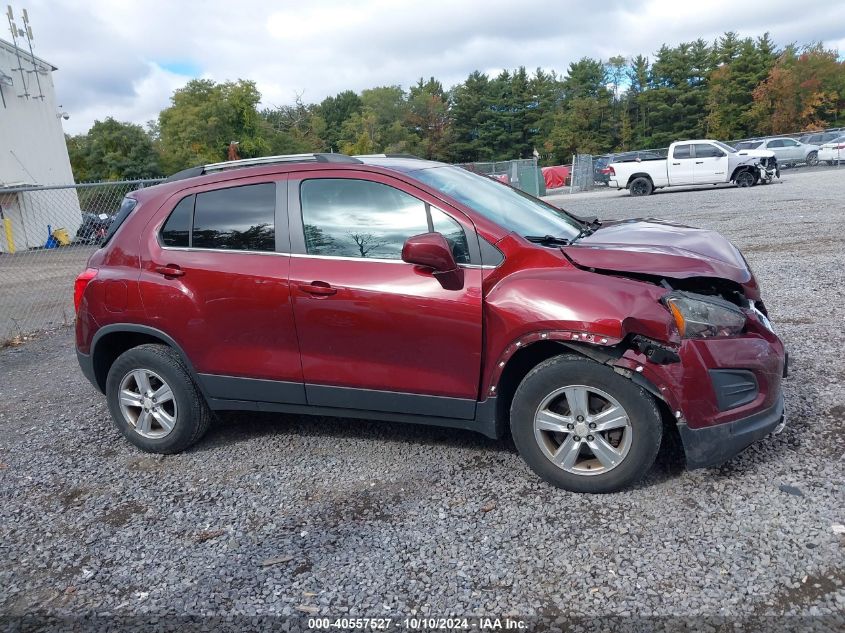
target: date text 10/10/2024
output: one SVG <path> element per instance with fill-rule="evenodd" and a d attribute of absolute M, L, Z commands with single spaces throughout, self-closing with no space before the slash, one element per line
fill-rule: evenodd
<path fill-rule="evenodd" d="M 528 625 L 525 621 L 511 618 L 485 617 L 461 618 L 413 617 L 401 619 L 385 618 L 339 618 L 317 617 L 308 619 L 308 629 L 343 630 L 394 630 L 398 629 L 413 630 L 445 630 L 449 631 L 462 630 L 478 630 L 485 631 L 508 630 L 516 631 L 528 629 Z"/>

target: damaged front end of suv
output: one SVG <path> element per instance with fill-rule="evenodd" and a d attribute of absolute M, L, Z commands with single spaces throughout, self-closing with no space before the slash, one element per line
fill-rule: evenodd
<path fill-rule="evenodd" d="M 682 440 L 688 469 L 718 465 L 777 428 L 785 420 L 781 381 L 786 372 L 786 353 L 770 322 L 755 279 L 742 255 L 730 242 L 717 233 L 650 219 L 608 222 L 589 236 L 559 249 L 569 265 L 554 271 L 538 270 L 528 279 L 500 280 L 487 298 L 492 307 L 491 332 L 499 319 L 509 323 L 517 294 L 524 298 L 518 309 L 531 312 L 543 328 L 509 343 L 498 363 L 502 368 L 519 349 L 545 338 L 610 367 L 648 392 L 660 403 L 665 417 L 674 420 Z M 544 301 L 536 301 L 533 285 L 544 279 Z M 558 284 L 559 298 L 549 301 L 549 286 Z M 516 277 L 526 277 L 524 269 Z M 495 374 L 489 384 L 497 384 Z"/>

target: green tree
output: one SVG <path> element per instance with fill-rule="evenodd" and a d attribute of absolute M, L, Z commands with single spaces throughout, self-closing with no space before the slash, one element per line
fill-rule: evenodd
<path fill-rule="evenodd" d="M 321 102 L 317 109 L 317 113 L 325 123 L 325 151 L 339 151 L 342 134 L 343 123 L 355 113 L 360 113 L 363 106 L 361 98 L 354 91 L 348 90 L 335 95 L 328 97 Z"/>
<path fill-rule="evenodd" d="M 317 112 L 317 106 L 304 104 L 298 94 L 294 104 L 262 109 L 260 114 L 266 128 L 269 128 L 269 138 L 270 150 L 272 154 L 304 153 L 322 151 L 325 145 L 324 139 L 326 127 L 325 122 Z"/>
<path fill-rule="evenodd" d="M 492 89 L 489 78 L 484 74 L 476 70 L 469 75 L 465 81 L 452 89 L 450 96 L 450 120 L 449 157 L 456 162 L 471 162 L 492 160 L 492 150 L 484 145 L 484 129 L 492 115 L 490 108 L 492 97 Z"/>
<path fill-rule="evenodd" d="M 447 137 L 450 121 L 446 96 L 441 83 L 432 77 L 426 82 L 422 78 L 409 90 L 407 123 L 409 127 L 419 139 L 418 151 L 424 158 L 433 159 L 445 159 Z"/>
<path fill-rule="evenodd" d="M 253 81 L 241 80 L 219 84 L 207 79 L 193 79 L 183 88 L 176 90 L 171 99 L 171 105 L 160 113 L 159 120 L 162 164 L 166 172 L 170 173 L 195 165 L 225 160 L 227 147 L 231 141 L 238 141 L 240 155 L 244 158 L 266 155 L 270 152 L 271 146 L 267 137 L 267 127 L 257 111 L 260 95 Z"/>
<path fill-rule="evenodd" d="M 140 125 L 119 122 L 110 117 L 102 121 L 96 121 L 87 134 L 66 137 L 68 151 L 74 175 L 77 181 L 117 180 L 151 178 L 161 176 L 162 172 L 153 139 Z"/>
<path fill-rule="evenodd" d="M 742 138 L 752 135 L 755 131 L 755 126 L 749 117 L 753 101 L 753 93 L 758 84 L 767 77 L 776 60 L 776 53 L 767 33 L 756 41 L 749 38 L 738 41 L 732 40 L 730 59 L 714 69 L 709 78 L 707 110 L 707 135 L 726 140 Z M 717 48 L 716 56 L 725 59 L 729 57 Z"/>

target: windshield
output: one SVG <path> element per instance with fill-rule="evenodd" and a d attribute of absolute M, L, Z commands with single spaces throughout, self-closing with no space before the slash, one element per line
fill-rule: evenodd
<path fill-rule="evenodd" d="M 551 236 L 569 239 L 576 237 L 584 226 L 560 210 L 517 190 L 459 167 L 451 166 L 438 166 L 411 172 L 415 178 L 438 191 L 451 197 L 499 225 L 523 236 Z"/>
<path fill-rule="evenodd" d="M 718 141 L 714 141 L 714 144 L 718 146 L 720 148 L 729 153 L 736 153 L 736 149 L 722 142 Z"/>

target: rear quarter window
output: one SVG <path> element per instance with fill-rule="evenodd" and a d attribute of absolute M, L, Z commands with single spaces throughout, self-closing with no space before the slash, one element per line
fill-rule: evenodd
<path fill-rule="evenodd" d="M 180 200 L 171 213 L 161 230 L 160 235 L 160 241 L 163 246 L 172 247 L 179 247 L 186 248 L 190 246 L 190 236 L 195 196 L 191 195 Z"/>
<path fill-rule="evenodd" d="M 122 201 L 119 210 L 114 216 L 108 229 L 101 245 L 103 246 L 109 242 L 112 237 L 117 231 L 122 224 L 135 208 L 138 202 L 135 198 L 125 197 Z"/>

